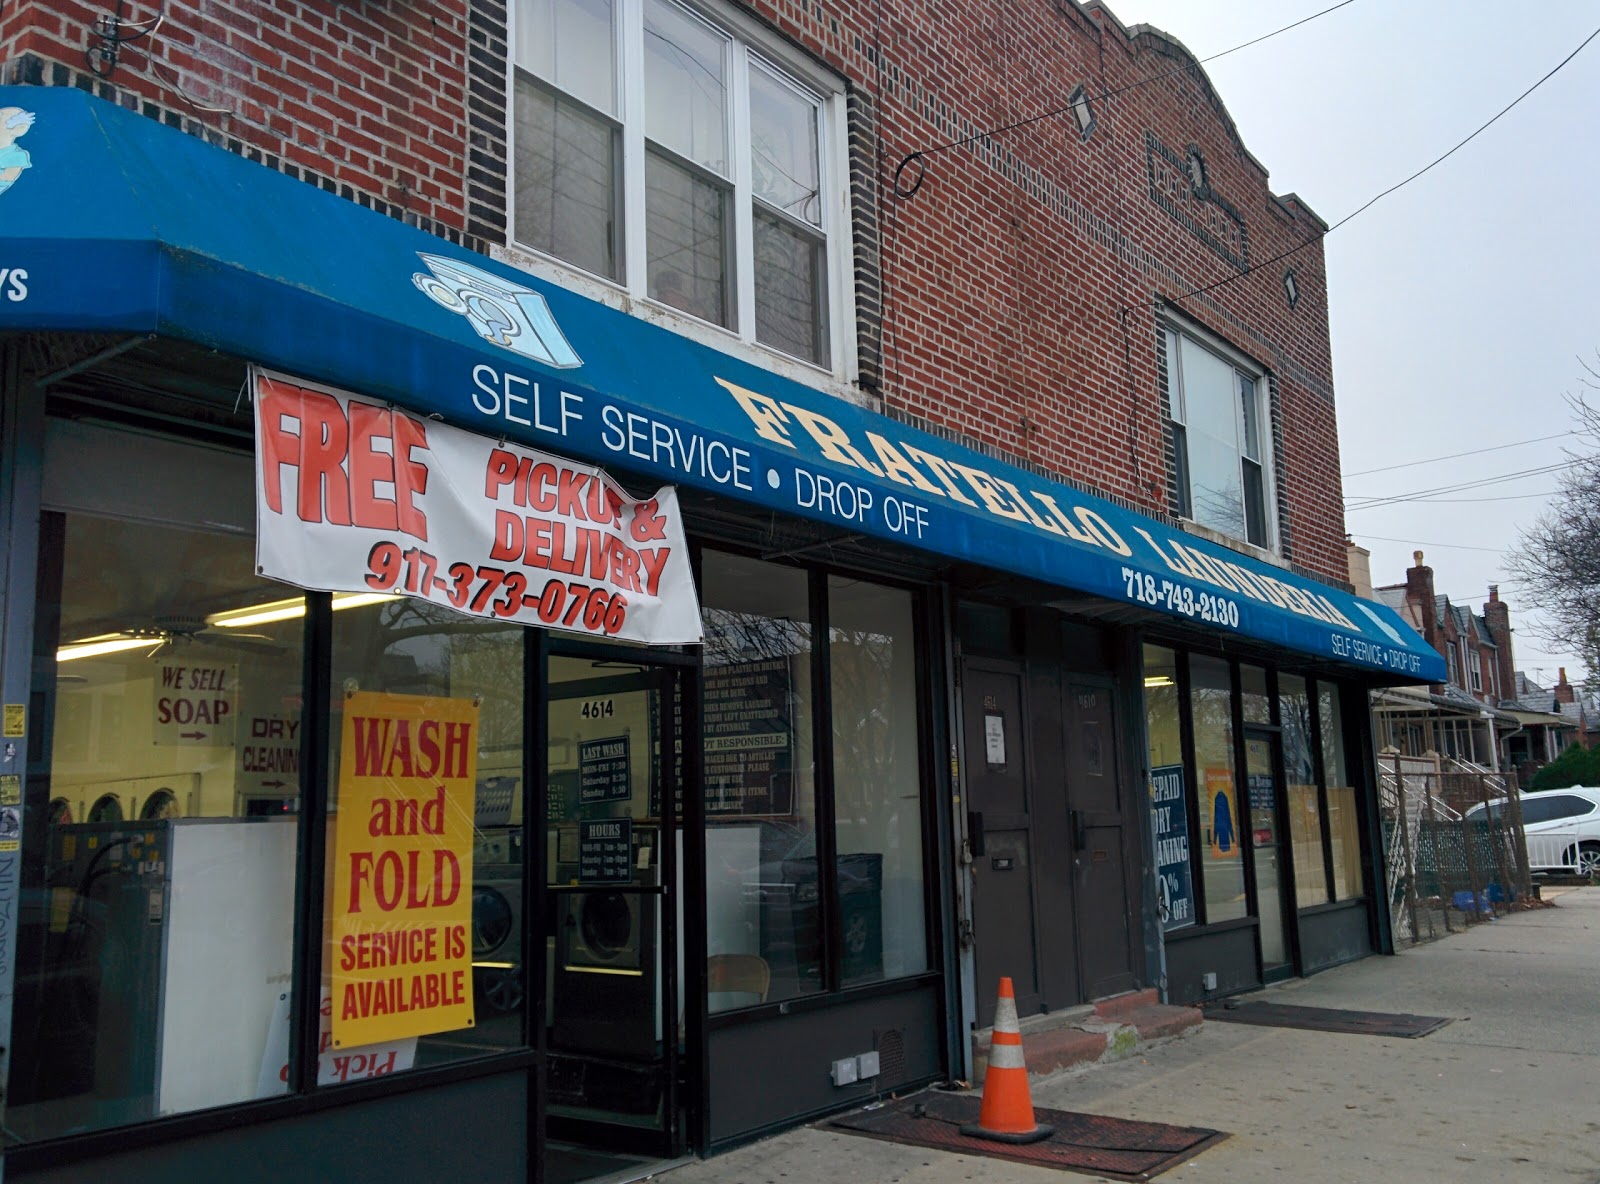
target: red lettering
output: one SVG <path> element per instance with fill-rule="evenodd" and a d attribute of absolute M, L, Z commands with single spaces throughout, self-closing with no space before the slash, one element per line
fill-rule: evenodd
<path fill-rule="evenodd" d="M 648 596 L 657 596 L 660 577 L 666 565 L 671 552 L 671 548 L 663 547 L 651 549 L 643 549 L 638 552 L 639 559 L 645 570 L 644 591 Z"/>
<path fill-rule="evenodd" d="M 393 450 L 394 442 L 388 431 L 392 413 L 383 408 L 353 402 L 350 406 L 349 477 L 352 517 L 356 526 L 393 530 L 398 526 L 398 513 L 394 500 L 377 496 L 377 483 L 393 484 L 395 477 L 395 456 L 374 448 L 375 440 L 386 440 Z"/>
<path fill-rule="evenodd" d="M 434 851 L 434 895 L 433 906 L 438 907 L 446 907 L 455 903 L 459 897 L 461 886 L 461 870 L 456 855 L 452 851 L 440 849 Z"/>
<path fill-rule="evenodd" d="M 463 720 L 445 723 L 445 736 L 442 777 L 459 779 L 467 777 L 468 761 L 471 754 L 472 726 Z"/>
<path fill-rule="evenodd" d="M 395 720 L 394 743 L 385 762 L 383 775 L 392 778 L 397 776 L 408 778 L 415 775 L 411 744 L 410 726 L 408 719 Z"/>
<path fill-rule="evenodd" d="M 560 471 L 556 503 L 556 512 L 563 517 L 574 517 L 580 520 L 588 521 L 583 506 L 583 492 L 591 479 L 588 475 L 570 470 L 564 469 Z"/>
<path fill-rule="evenodd" d="M 523 549 L 523 518 L 515 513 L 504 510 L 495 510 L 494 540 L 489 557 L 493 560 L 506 561 L 519 559 Z"/>
<path fill-rule="evenodd" d="M 358 716 L 353 718 L 353 726 L 355 741 L 356 775 L 360 777 L 372 776 L 378 772 L 383 752 L 387 747 L 391 720 Z"/>
<path fill-rule="evenodd" d="M 350 894 L 346 912 L 356 914 L 361 912 L 361 885 L 370 880 L 373 873 L 373 852 L 352 852 L 350 856 Z"/>
<path fill-rule="evenodd" d="M 399 903 L 404 886 L 405 871 L 398 853 L 392 850 L 383 852 L 378 857 L 372 884 L 376 901 L 381 911 L 392 912 Z"/>
<path fill-rule="evenodd" d="M 346 477 L 341 465 L 347 452 L 349 431 L 343 410 L 336 398 L 316 392 L 302 391 L 300 395 L 301 433 L 300 439 L 298 512 L 301 519 L 307 522 L 327 521 L 335 525 L 350 525 L 349 497 Z"/>
<path fill-rule="evenodd" d="M 413 449 L 427 449 L 426 427 L 422 422 L 403 415 L 394 415 L 393 444 L 395 456 L 395 490 L 399 529 L 425 543 L 428 538 L 426 515 L 415 505 L 414 498 L 426 493 L 429 473 L 426 464 L 411 457 Z"/>
<path fill-rule="evenodd" d="M 268 507 L 273 513 L 282 514 L 281 469 L 286 466 L 299 468 L 300 435 L 283 427 L 285 418 L 301 419 L 298 391 L 271 380 L 262 380 L 257 390 L 263 488 Z"/>
<path fill-rule="evenodd" d="M 497 500 L 500 489 L 515 481 L 519 466 L 517 457 L 509 451 L 500 448 L 496 448 L 491 451 L 487 465 L 485 480 L 485 497 L 492 501 Z"/>
<path fill-rule="evenodd" d="M 548 463 L 541 463 L 533 467 L 529 475 L 529 484 L 527 500 L 528 507 L 540 513 L 549 513 L 556 509 L 558 502 L 557 494 L 552 487 L 556 486 L 559 480 L 556 468 Z"/>
<path fill-rule="evenodd" d="M 439 723 L 435 720 L 423 720 L 418 727 L 417 745 L 419 758 L 416 775 L 420 777 L 432 777 L 439 767 L 439 750 L 438 739 Z"/>

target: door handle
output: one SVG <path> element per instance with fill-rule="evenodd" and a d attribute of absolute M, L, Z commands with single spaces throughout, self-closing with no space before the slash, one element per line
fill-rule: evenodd
<path fill-rule="evenodd" d="M 1074 851 L 1083 852 L 1087 846 L 1087 827 L 1084 812 L 1077 810 L 1069 810 Z"/>
<path fill-rule="evenodd" d="M 984 820 L 983 811 L 968 811 L 967 816 L 969 845 L 971 853 L 974 858 L 981 857 L 985 854 L 985 843 Z"/>

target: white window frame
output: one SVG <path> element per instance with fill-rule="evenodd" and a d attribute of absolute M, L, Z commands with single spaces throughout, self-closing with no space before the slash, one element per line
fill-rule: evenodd
<path fill-rule="evenodd" d="M 726 282 L 732 287 L 733 326 L 728 329 L 648 298 L 645 192 L 644 0 L 615 0 L 614 45 L 620 149 L 621 282 L 613 281 L 516 241 L 515 115 L 517 23 L 522 5 L 514 0 L 508 6 L 507 118 L 507 246 L 496 256 L 574 290 L 791 377 L 839 393 L 837 383 L 854 383 L 857 373 L 846 95 L 843 81 L 777 40 L 752 18 L 704 0 L 666 0 L 728 38 L 729 146 L 733 168 L 732 241 Z M 749 71 L 758 68 L 816 103 L 819 111 L 819 183 L 826 284 L 823 302 L 828 338 L 827 356 L 820 363 L 757 341 L 755 333 L 754 197 L 749 138 Z M 565 94 L 542 78 L 540 86 Z"/>
<path fill-rule="evenodd" d="M 1180 473 L 1174 475 L 1181 487 L 1188 484 L 1189 464 L 1187 453 L 1187 397 L 1183 381 L 1180 351 L 1171 347 L 1185 337 L 1233 369 L 1236 406 L 1241 398 L 1238 382 L 1241 375 L 1254 383 L 1261 459 L 1263 542 L 1253 543 L 1247 538 L 1234 536 L 1192 517 L 1192 493 L 1187 487 L 1178 490 L 1184 503 L 1177 516 L 1201 530 L 1275 556 L 1279 549 L 1275 472 L 1276 462 L 1271 429 L 1271 405 L 1267 371 L 1206 330 L 1168 315 L 1160 320 L 1166 358 L 1168 412 L 1171 423 L 1185 430 L 1185 454 L 1176 458 Z M 1245 487 L 1243 467 L 1246 459 L 1241 445 L 1237 449 L 1241 495 Z"/>
<path fill-rule="evenodd" d="M 1483 689 L 1482 666 L 1482 652 L 1475 649 L 1470 651 L 1471 657 L 1468 670 L 1469 681 L 1471 690 L 1482 694 Z"/>

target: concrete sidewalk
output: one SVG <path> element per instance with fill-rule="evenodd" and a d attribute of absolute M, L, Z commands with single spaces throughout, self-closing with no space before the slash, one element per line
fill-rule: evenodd
<path fill-rule="evenodd" d="M 1456 1021 L 1426 1038 L 1412 1040 L 1264 1028 L 1209 1021 L 1199 1030 L 1128 1061 L 1057 1075 L 1034 1084 L 1037 1106 L 1221 1129 L 1234 1136 L 1159 1178 L 1173 1184 L 1256 1184 L 1267 1181 L 1487 1184 L 1600 1184 L 1600 887 L 1563 891 L 1552 908 L 1514 915 L 1389 958 L 1373 958 L 1249 996 L 1304 1005 L 1450 1016 Z M 1061 1184 L 1090 1177 L 898 1145 L 807 1127 L 665 1175 L 666 1184 L 835 1184 L 840 1181 L 933 1184 L 979 1181 Z"/>

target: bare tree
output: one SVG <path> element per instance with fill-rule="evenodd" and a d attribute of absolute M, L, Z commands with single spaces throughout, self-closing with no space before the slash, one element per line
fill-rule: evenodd
<path fill-rule="evenodd" d="M 1508 556 L 1509 567 L 1519 582 L 1519 596 L 1539 612 L 1538 633 L 1556 647 L 1580 654 L 1590 669 L 1600 669 L 1600 408 L 1589 405 L 1589 393 L 1600 392 L 1600 368 L 1579 358 L 1586 375 L 1581 380 L 1585 390 L 1566 397 L 1585 446 L 1566 452 L 1573 462 L 1557 475 L 1558 488 L 1545 512 L 1523 534 Z"/>

